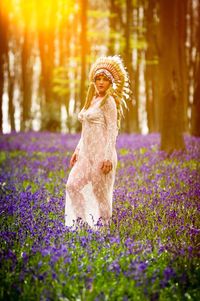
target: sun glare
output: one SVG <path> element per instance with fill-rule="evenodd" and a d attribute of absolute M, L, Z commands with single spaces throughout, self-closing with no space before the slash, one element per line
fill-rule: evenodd
<path fill-rule="evenodd" d="M 69 0 L 7 0 L 3 0 L 1 4 L 4 17 L 8 17 L 8 20 L 12 21 L 12 25 L 14 25 L 16 29 L 20 29 L 25 27 L 31 31 L 37 30 L 44 31 L 50 31 L 54 29 L 58 26 L 66 26 L 66 21 L 72 22 L 74 15 L 78 13 L 79 7 L 75 1 Z"/>

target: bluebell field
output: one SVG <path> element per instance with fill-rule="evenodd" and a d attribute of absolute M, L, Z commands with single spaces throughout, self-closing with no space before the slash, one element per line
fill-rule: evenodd
<path fill-rule="evenodd" d="M 30 133 L 13 133 L 0 136 L 0 223 L 1 228 L 0 273 L 0 300 L 40 300 L 65 301 L 78 300 L 82 301 L 119 300 L 125 301 L 130 300 L 200 300 L 200 293 L 198 289 L 200 276 L 199 259 L 199 225 L 198 214 L 200 203 L 200 139 L 185 135 L 186 151 L 175 152 L 169 156 L 159 150 L 160 138 L 158 134 L 145 135 L 119 134 L 117 142 L 118 163 L 113 200 L 113 215 L 110 227 L 103 227 L 99 221 L 98 230 L 92 230 L 80 220 L 76 230 L 64 227 L 65 186 L 70 169 L 69 162 L 73 151 L 79 139 L 79 134 Z"/>

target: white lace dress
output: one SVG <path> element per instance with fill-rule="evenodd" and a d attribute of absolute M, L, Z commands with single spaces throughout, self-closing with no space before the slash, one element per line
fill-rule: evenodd
<path fill-rule="evenodd" d="M 72 226 L 74 222 L 79 216 L 85 222 L 86 222 L 92 227 L 95 225 L 100 217 L 105 225 L 110 219 L 112 215 L 112 203 L 113 189 L 117 164 L 116 139 L 118 134 L 117 121 L 117 111 L 114 98 L 110 96 L 102 107 L 100 107 L 101 98 L 97 101 L 95 101 L 94 97 L 88 110 L 82 109 L 78 115 L 78 119 L 82 124 L 82 128 L 81 137 L 75 151 L 78 155 L 78 159 L 70 171 L 66 185 L 65 221 L 65 226 Z M 104 174 L 100 167 L 104 160 L 111 160 L 113 167 L 109 173 Z"/>

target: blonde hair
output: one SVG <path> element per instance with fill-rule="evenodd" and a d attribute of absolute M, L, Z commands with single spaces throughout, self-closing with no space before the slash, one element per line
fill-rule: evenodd
<path fill-rule="evenodd" d="M 118 129 L 120 129 L 121 123 L 121 119 L 122 115 L 124 117 L 123 113 L 121 109 L 120 102 L 118 99 L 113 96 L 113 88 L 111 83 L 110 86 L 107 90 L 105 95 L 102 99 L 100 103 L 100 107 L 101 107 L 106 103 L 107 99 L 111 96 L 114 98 L 117 110 L 117 125 Z M 94 82 L 92 82 L 94 81 L 90 82 L 88 90 L 86 97 L 86 99 L 83 107 L 84 109 L 88 109 L 90 107 L 91 103 L 92 100 L 95 95 L 98 95 L 98 91 Z"/>
<path fill-rule="evenodd" d="M 130 96 L 130 89 L 129 78 L 128 73 L 119 55 L 115 55 L 113 56 L 103 56 L 99 57 L 96 61 L 91 67 L 89 74 L 89 82 L 90 82 L 84 106 L 85 109 L 88 109 L 91 103 L 93 96 L 98 93 L 94 80 L 97 73 L 104 69 L 112 75 L 113 79 L 112 83 L 107 90 L 105 95 L 101 101 L 100 106 L 103 106 L 106 102 L 109 96 L 111 96 L 114 98 L 117 110 L 117 126 L 120 130 L 121 121 L 121 117 L 124 116 L 123 107 L 128 108 L 126 102 Z"/>

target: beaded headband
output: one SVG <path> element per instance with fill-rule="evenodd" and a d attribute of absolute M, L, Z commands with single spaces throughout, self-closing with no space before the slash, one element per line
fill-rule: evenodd
<path fill-rule="evenodd" d="M 104 69 L 99 69 L 95 72 L 94 77 L 93 81 L 94 80 L 95 80 L 97 76 L 101 75 L 102 74 L 107 78 L 108 78 L 110 82 L 114 83 L 114 78 L 110 72 L 108 70 Z"/>

